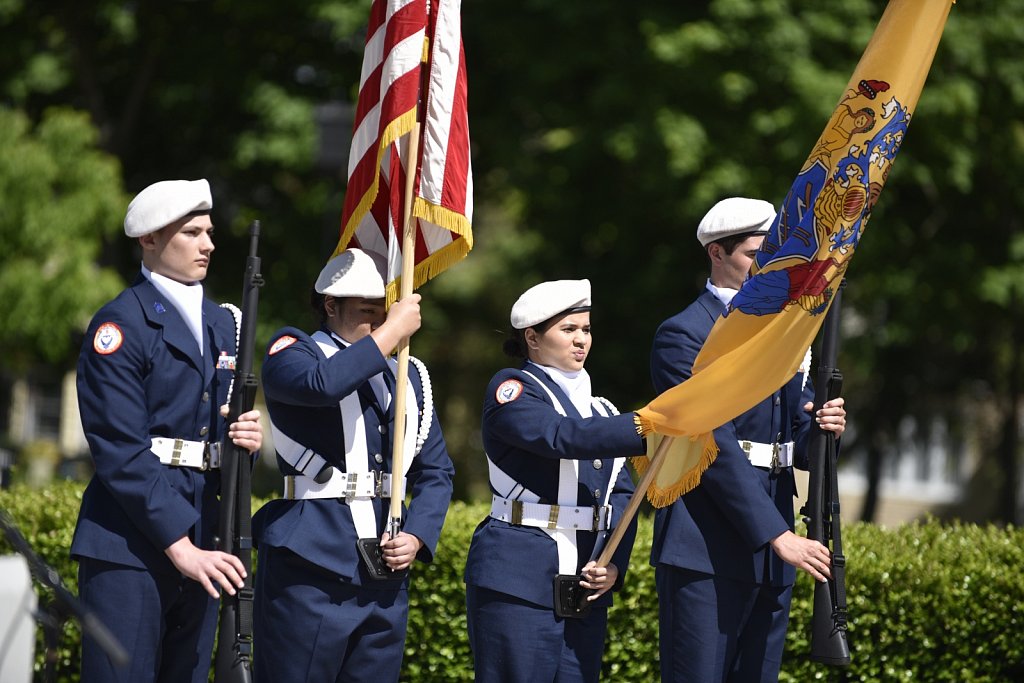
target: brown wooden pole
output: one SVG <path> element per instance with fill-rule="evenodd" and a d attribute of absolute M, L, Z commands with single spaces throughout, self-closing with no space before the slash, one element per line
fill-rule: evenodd
<path fill-rule="evenodd" d="M 632 496 L 623 513 L 596 562 L 597 566 L 602 567 L 608 566 L 631 521 L 636 514 L 648 489 L 656 477 L 663 463 L 674 437 L 664 436 L 659 444 L 644 474 L 638 483 Z"/>
<path fill-rule="evenodd" d="M 392 478 L 390 509 L 390 535 L 394 537 L 401 526 L 403 497 L 402 486 L 404 466 L 404 447 L 407 436 L 405 430 L 410 337 L 404 337 L 399 341 L 394 406 L 393 449 L 391 470 Z M 412 208 L 419 144 L 420 122 L 416 121 L 410 132 L 405 164 L 406 174 L 404 193 L 402 256 L 399 301 L 412 294 L 415 262 L 415 220 L 412 214 Z"/>

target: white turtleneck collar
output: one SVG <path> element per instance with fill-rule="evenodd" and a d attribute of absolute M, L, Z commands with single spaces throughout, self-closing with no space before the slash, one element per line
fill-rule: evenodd
<path fill-rule="evenodd" d="M 575 372 L 567 372 L 554 367 L 538 365 L 531 360 L 530 363 L 540 368 L 563 390 L 582 417 L 592 417 L 592 389 L 590 376 L 585 369 Z"/>
<path fill-rule="evenodd" d="M 710 279 L 707 279 L 706 288 L 710 291 L 727 307 L 729 306 L 734 296 L 738 293 L 737 289 L 722 287 L 718 287 L 711 283 Z"/>
<path fill-rule="evenodd" d="M 170 300 L 184 320 L 189 330 L 198 344 L 200 355 L 204 355 L 204 339 L 202 318 L 203 290 L 202 284 L 198 282 L 187 285 L 153 272 L 142 264 L 141 270 L 143 275 L 156 287 L 158 291 Z"/>

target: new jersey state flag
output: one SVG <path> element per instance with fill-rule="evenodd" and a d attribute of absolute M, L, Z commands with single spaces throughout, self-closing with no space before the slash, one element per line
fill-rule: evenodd
<path fill-rule="evenodd" d="M 699 484 L 700 475 L 715 459 L 718 449 L 710 432 L 760 403 L 795 375 L 830 306 L 833 295 L 849 265 L 907 131 L 951 7 L 951 0 L 891 0 L 831 117 L 778 210 L 778 216 L 755 259 L 750 274 L 723 317 L 717 321 L 694 364 L 692 376 L 639 410 L 638 425 L 653 452 L 663 437 L 675 439 L 647 494 L 653 505 L 663 507 Z M 647 469 L 650 456 L 638 456 L 633 463 L 641 473 Z"/>

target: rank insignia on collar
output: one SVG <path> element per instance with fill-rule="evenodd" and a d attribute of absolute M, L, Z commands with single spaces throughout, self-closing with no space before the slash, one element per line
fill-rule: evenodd
<path fill-rule="evenodd" d="M 227 354 L 226 352 L 222 351 L 217 362 L 217 369 L 235 370 L 236 366 L 236 356 Z"/>
<path fill-rule="evenodd" d="M 510 379 L 501 383 L 497 389 L 495 396 L 498 403 L 503 404 L 516 400 L 521 394 L 523 390 L 523 384 L 517 380 Z"/>
<path fill-rule="evenodd" d="M 119 326 L 112 322 L 105 322 L 99 326 L 94 336 L 94 340 L 93 345 L 96 352 L 102 355 L 108 355 L 114 353 L 121 347 L 124 337 L 122 332 Z"/>

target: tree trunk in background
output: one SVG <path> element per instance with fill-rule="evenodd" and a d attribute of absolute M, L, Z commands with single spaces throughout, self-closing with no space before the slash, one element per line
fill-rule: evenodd
<path fill-rule="evenodd" d="M 1014 291 L 1011 295 L 1008 308 L 1011 316 L 1011 358 L 1007 385 L 1008 403 L 1002 427 L 1002 436 L 996 456 L 1002 473 L 996 519 L 1008 524 L 1016 524 L 1018 515 L 1017 494 L 1019 483 L 1019 455 L 1020 437 L 1019 420 L 1020 398 L 1020 365 L 1021 343 L 1024 338 L 1022 331 L 1022 317 L 1019 312 L 1017 295 Z"/>
<path fill-rule="evenodd" d="M 881 476 L 882 458 L 882 451 L 880 445 L 881 439 L 876 436 L 868 440 L 868 446 L 866 450 L 866 469 L 865 474 L 867 482 L 860 519 L 865 522 L 874 522 L 877 511 L 879 496 L 879 484 Z M 882 435 L 882 431 L 878 430 L 875 435 Z"/>

